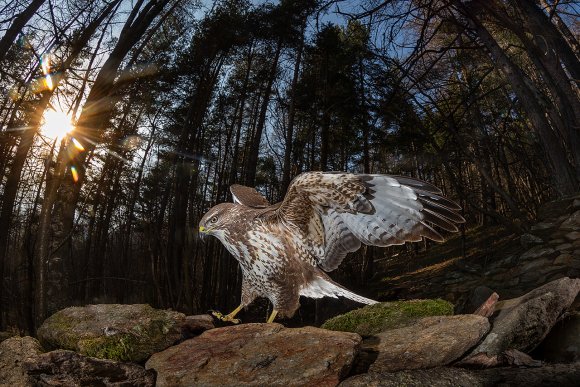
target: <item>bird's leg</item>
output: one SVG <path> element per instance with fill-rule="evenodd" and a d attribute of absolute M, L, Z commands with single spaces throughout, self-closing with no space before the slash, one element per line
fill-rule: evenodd
<path fill-rule="evenodd" d="M 244 306 L 245 305 L 241 304 L 239 306 L 230 313 L 229 314 L 224 316 L 221 312 L 217 311 L 211 311 L 211 314 L 218 319 L 222 321 L 229 322 L 231 322 L 235 324 L 238 324 L 242 321 L 234 317 L 241 311 Z"/>
<path fill-rule="evenodd" d="M 276 317 L 278 313 L 279 312 L 275 309 L 274 309 L 271 314 L 267 321 L 267 323 L 272 323 Z"/>

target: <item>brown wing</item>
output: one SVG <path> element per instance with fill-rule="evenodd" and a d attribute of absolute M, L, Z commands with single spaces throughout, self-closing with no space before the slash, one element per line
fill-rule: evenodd
<path fill-rule="evenodd" d="M 239 203 L 249 207 L 258 208 L 264 208 L 270 206 L 270 204 L 267 199 L 254 188 L 236 184 L 230 186 L 230 191 L 232 195 L 234 203 Z"/>
<path fill-rule="evenodd" d="M 461 208 L 451 201 L 442 197 L 439 189 L 425 182 L 407 177 L 380 175 L 363 175 L 340 173 L 309 172 L 298 176 L 292 183 L 284 200 L 277 211 L 282 220 L 299 228 L 308 237 L 306 242 L 317 257 L 319 266 L 328 271 L 336 269 L 348 252 L 356 251 L 362 243 L 369 245 L 382 246 L 402 244 L 408 241 L 419 241 L 424 237 L 437 241 L 443 241 L 442 237 L 432 226 L 434 225 L 452 232 L 457 231 L 456 224 L 465 221 L 456 211 Z"/>

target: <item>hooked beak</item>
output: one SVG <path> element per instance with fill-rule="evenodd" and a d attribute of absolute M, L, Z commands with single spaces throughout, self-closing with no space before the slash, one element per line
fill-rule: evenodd
<path fill-rule="evenodd" d="M 202 242 L 206 242 L 205 241 L 207 234 L 207 229 L 203 226 L 199 226 L 199 235 Z"/>

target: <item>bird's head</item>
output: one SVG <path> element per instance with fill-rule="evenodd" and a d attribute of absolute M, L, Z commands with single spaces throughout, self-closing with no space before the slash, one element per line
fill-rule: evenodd
<path fill-rule="evenodd" d="M 199 225 L 199 236 L 203 239 L 208 235 L 212 235 L 220 238 L 227 228 L 231 216 L 228 216 L 234 204 L 232 203 L 221 203 L 211 208 L 201 219 Z"/>

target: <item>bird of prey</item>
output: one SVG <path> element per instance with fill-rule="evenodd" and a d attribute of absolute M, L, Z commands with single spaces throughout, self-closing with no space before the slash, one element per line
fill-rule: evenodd
<path fill-rule="evenodd" d="M 215 316 L 225 321 L 240 322 L 234 316 L 258 297 L 268 298 L 273 305 L 273 311 L 266 322 L 271 322 L 277 317 L 292 317 L 299 306 L 299 296 L 314 298 L 331 297 L 343 297 L 365 304 L 372 304 L 376 301 L 357 295 L 330 279 L 326 273 L 337 268 L 348 253 L 358 250 L 361 245 L 387 246 L 419 241 L 424 237 L 439 242 L 444 240 L 435 227 L 452 232 L 458 231 L 456 224 L 465 221 L 457 212 L 460 208 L 457 204 L 443 197 L 441 190 L 430 184 L 413 178 L 375 174 L 355 174 L 339 172 L 305 172 L 292 181 L 282 202 L 272 205 L 254 188 L 236 185 L 230 187 L 234 203 L 222 203 L 213 207 L 201 219 L 199 229 L 201 238 L 207 235 L 215 236 L 239 262 L 243 276 L 240 306 L 226 316 L 214 311 Z"/>

